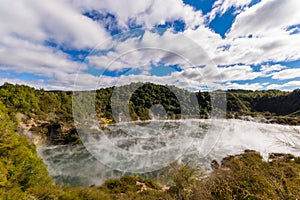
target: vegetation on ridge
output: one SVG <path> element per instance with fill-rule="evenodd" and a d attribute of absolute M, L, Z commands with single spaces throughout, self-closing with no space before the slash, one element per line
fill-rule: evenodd
<path fill-rule="evenodd" d="M 50 133 L 54 139 L 64 139 L 69 142 L 73 140 L 68 139 L 77 133 L 70 134 L 70 130 L 65 127 L 72 127 L 72 118 L 69 112 L 71 108 L 70 102 L 71 92 L 48 92 L 41 90 L 35 90 L 26 86 L 15 86 L 7 84 L 0 88 L 1 93 L 0 104 L 0 199 L 100 199 L 225 199 L 245 199 L 249 200 L 256 199 L 300 199 L 300 158 L 289 154 L 274 153 L 269 155 L 269 159 L 265 162 L 257 151 L 246 150 L 243 154 L 225 157 L 219 164 L 216 160 L 212 162 L 213 171 L 207 174 L 201 173 L 201 169 L 186 165 L 173 164 L 167 169 L 163 178 L 158 182 L 151 179 L 146 179 L 136 176 L 125 176 L 120 179 L 107 180 L 102 186 L 80 187 L 73 187 L 54 185 L 41 159 L 38 158 L 35 147 L 25 137 L 18 134 L 20 122 L 29 121 L 32 117 L 37 125 L 32 124 L 32 129 L 36 128 L 39 132 L 43 127 L 48 138 Z M 297 110 L 299 90 L 294 92 L 275 95 L 273 100 L 264 96 L 256 97 L 260 101 L 265 98 L 269 101 L 280 101 L 276 98 L 287 98 Z M 242 109 L 249 106 L 244 98 L 248 98 L 254 93 L 248 92 L 232 91 L 237 98 L 241 100 L 240 105 Z M 291 115 L 298 115 L 298 112 L 291 109 Z M 283 112 L 281 109 L 275 112 Z M 20 105 L 25 102 L 29 104 Z"/>
<path fill-rule="evenodd" d="M 37 199 L 41 200 L 56 199 L 69 200 L 80 199 L 143 199 L 190 200 L 194 199 L 239 200 L 249 200 L 286 199 L 295 200 L 300 197 L 300 158 L 289 154 L 282 154 L 276 153 L 270 154 L 268 161 L 264 161 L 258 152 L 247 150 L 242 154 L 225 157 L 220 164 L 216 161 L 212 162 L 213 171 L 207 174 L 201 173 L 201 169 L 192 167 L 188 165 L 180 165 L 173 162 L 158 183 L 151 179 L 146 179 L 133 175 L 115 179 L 107 180 L 102 186 L 80 187 L 71 187 L 59 185 L 53 185 L 51 180 L 42 161 L 38 158 L 33 145 L 28 142 L 25 138 L 14 133 L 8 119 L 3 111 L 3 107 L 0 103 L 1 116 L 0 167 L 0 199 Z"/>
<path fill-rule="evenodd" d="M 195 118 L 208 118 L 211 111 L 211 98 L 209 92 L 192 92 L 171 86 L 165 86 L 148 83 L 133 83 L 129 85 L 117 87 L 103 88 L 95 91 L 95 109 L 100 122 L 100 118 L 115 121 L 120 116 L 113 116 L 112 107 L 112 97 L 114 102 L 114 109 L 121 113 L 128 108 L 130 113 L 129 120 L 135 120 L 139 119 L 144 120 L 151 118 L 151 111 L 152 107 L 158 104 L 162 106 L 165 113 L 163 117 L 172 119 L 184 117 Z M 24 85 L 14 85 L 6 83 L 0 87 L 0 99 L 8 110 L 8 114 L 13 121 L 17 123 L 21 122 L 28 126 L 32 132 L 40 135 L 47 140 L 46 142 L 53 144 L 75 144 L 81 142 L 74 125 L 72 109 L 72 97 L 73 93 L 69 91 L 45 91 L 42 89 L 38 90 Z M 290 92 L 285 92 L 277 90 L 257 91 L 233 90 L 226 91 L 227 101 L 227 117 L 232 118 L 240 118 L 246 115 L 254 117 L 262 117 L 271 122 L 295 125 L 300 124 L 299 111 L 300 113 L 300 89 Z M 128 99 L 130 104 L 125 103 L 124 99 Z"/>

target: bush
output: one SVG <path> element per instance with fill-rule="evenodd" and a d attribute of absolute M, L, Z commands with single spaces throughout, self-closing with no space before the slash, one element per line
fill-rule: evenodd
<path fill-rule="evenodd" d="M 107 190 L 111 193 L 115 193 L 113 194 L 120 193 L 125 193 L 136 192 L 146 190 L 159 190 L 160 188 L 160 186 L 150 179 L 146 179 L 139 177 L 135 175 L 126 175 L 118 179 L 112 179 L 105 181 L 105 182 L 102 187 L 103 189 Z"/>

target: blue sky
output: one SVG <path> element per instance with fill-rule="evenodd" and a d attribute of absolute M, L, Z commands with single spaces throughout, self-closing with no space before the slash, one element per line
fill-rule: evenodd
<path fill-rule="evenodd" d="M 30 85 L 37 88 L 69 90 L 74 89 L 74 84 L 80 89 L 87 89 L 126 84 L 139 81 L 169 84 L 193 90 L 220 89 L 248 89 L 255 90 L 270 89 L 293 90 L 300 87 L 300 3 L 296 0 L 173 0 L 137 1 L 133 0 L 123 1 L 119 0 L 85 1 L 56 1 L 43 2 L 36 0 L 28 0 L 28 2 L 11 2 L 7 0 L 1 0 L 0 17 L 0 84 L 7 82 Z"/>

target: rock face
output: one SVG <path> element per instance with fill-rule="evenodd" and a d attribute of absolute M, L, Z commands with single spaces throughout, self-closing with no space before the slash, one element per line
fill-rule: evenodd
<path fill-rule="evenodd" d="M 26 120 L 27 117 L 24 115 L 19 122 L 19 129 L 18 133 L 25 136 L 29 141 L 37 146 L 48 145 L 74 144 L 76 144 L 80 143 L 80 139 L 77 133 L 76 128 L 71 125 L 65 125 L 62 121 L 61 123 L 42 120 L 36 120 L 32 118 Z"/>
<path fill-rule="evenodd" d="M 43 138 L 41 134 L 35 133 L 31 131 L 30 130 L 34 127 L 38 126 L 34 119 L 30 119 L 27 124 L 21 121 L 19 124 L 19 129 L 18 133 L 21 135 L 25 136 L 29 141 L 37 146 L 41 146 L 41 145 L 45 144 L 46 140 L 47 139 Z"/>
<path fill-rule="evenodd" d="M 211 163 L 211 168 L 214 170 L 219 169 L 220 165 L 218 162 L 219 161 L 213 160 Z"/>

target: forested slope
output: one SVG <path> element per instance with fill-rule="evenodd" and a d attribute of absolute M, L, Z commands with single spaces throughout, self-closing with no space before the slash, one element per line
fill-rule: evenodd
<path fill-rule="evenodd" d="M 72 114 L 72 92 L 36 90 L 27 86 L 4 84 L 0 89 L 0 199 L 160 199 L 298 199 L 300 195 L 300 158 L 289 154 L 274 153 L 270 155 L 268 160 L 264 161 L 258 152 L 247 150 L 243 154 L 225 157 L 220 164 L 213 160 L 212 165 L 213 171 L 209 174 L 202 174 L 201 169 L 186 165 L 171 164 L 162 178 L 161 186 L 150 179 L 144 179 L 137 176 L 125 176 L 120 179 L 107 180 L 102 186 L 82 187 L 73 188 L 66 186 L 54 185 L 42 161 L 37 155 L 35 146 L 24 137 L 20 128 L 21 123 L 27 124 L 31 131 L 41 135 L 52 144 L 75 144 L 81 142 L 75 130 Z M 284 122 L 299 123 L 299 99 L 300 91 L 296 90 L 292 92 L 273 91 L 248 91 L 232 90 L 227 92 L 227 108 L 230 115 L 241 116 L 245 115 L 262 116 L 272 119 L 290 119 Z M 208 92 L 199 92 L 195 93 L 200 103 L 198 108 L 189 108 L 192 99 L 193 93 L 176 88 L 172 88 L 173 93 L 169 91 L 169 87 L 151 84 L 145 84 L 133 93 L 130 100 L 131 112 L 136 118 L 147 119 L 150 106 L 157 104 L 161 104 L 171 117 L 180 117 L 182 110 L 178 109 L 179 103 L 175 93 L 184 93 L 183 105 L 192 117 L 199 110 L 201 117 L 209 117 L 210 105 L 210 97 Z M 99 117 L 112 118 L 110 99 L 114 88 L 96 90 L 96 109 Z"/>
<path fill-rule="evenodd" d="M 192 92 L 171 86 L 156 85 L 151 83 L 133 83 L 129 85 L 117 87 L 103 88 L 95 91 L 95 109 L 100 122 L 102 118 L 117 121 L 119 116 L 113 116 L 112 105 L 115 110 L 117 106 L 117 113 L 125 113 L 127 107 L 129 110 L 129 120 L 146 120 L 151 118 L 151 110 L 154 105 L 161 105 L 162 109 L 165 113 L 164 118 L 174 119 L 183 118 L 209 118 L 211 109 L 211 97 L 209 92 L 202 91 L 196 92 Z M 0 87 L 0 99 L 7 109 L 11 120 L 18 124 L 22 123 L 27 124 L 31 132 L 41 134 L 48 142 L 56 144 L 74 143 L 80 143 L 80 139 L 77 134 L 74 124 L 72 109 L 72 91 L 51 91 L 39 90 L 23 85 L 14 85 L 6 83 Z M 300 123 L 299 115 L 300 107 L 300 89 L 290 92 L 286 92 L 277 90 L 259 91 L 232 90 L 226 91 L 227 111 L 227 117 L 232 118 L 240 118 L 244 116 L 263 117 L 271 122 L 295 125 Z"/>

